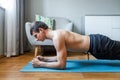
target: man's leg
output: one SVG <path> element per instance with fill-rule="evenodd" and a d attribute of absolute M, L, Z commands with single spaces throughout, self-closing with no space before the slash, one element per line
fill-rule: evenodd
<path fill-rule="evenodd" d="M 114 41 L 113 40 L 114 44 L 112 49 L 113 59 L 116 59 L 120 60 L 120 41 Z"/>

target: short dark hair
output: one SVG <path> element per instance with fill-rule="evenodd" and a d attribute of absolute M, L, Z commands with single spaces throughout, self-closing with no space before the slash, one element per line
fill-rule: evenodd
<path fill-rule="evenodd" d="M 40 21 L 35 21 L 35 23 L 34 21 L 30 30 L 30 34 L 32 35 L 33 30 L 35 32 L 39 32 L 39 28 L 42 28 L 46 30 L 47 29 L 48 29 L 47 23 L 46 25 L 44 22 Z"/>

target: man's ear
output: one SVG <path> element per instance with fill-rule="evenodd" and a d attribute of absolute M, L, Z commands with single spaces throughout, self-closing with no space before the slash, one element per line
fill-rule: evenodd
<path fill-rule="evenodd" d="M 43 28 L 39 28 L 39 32 L 44 32 L 44 29 Z"/>

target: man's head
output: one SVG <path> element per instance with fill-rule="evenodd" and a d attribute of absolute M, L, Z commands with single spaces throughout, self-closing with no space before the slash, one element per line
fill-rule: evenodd
<path fill-rule="evenodd" d="M 30 30 L 31 35 L 33 35 L 33 32 L 39 32 L 39 28 L 43 28 L 44 30 L 48 29 L 48 27 L 44 22 L 40 21 L 36 21 L 32 23 L 32 26 Z"/>
<path fill-rule="evenodd" d="M 44 22 L 40 21 L 37 21 L 33 23 L 31 29 L 30 30 L 30 34 L 34 36 L 37 40 L 39 40 L 43 41 L 44 39 L 45 33 L 44 35 L 44 30 L 48 29 L 48 27 Z"/>

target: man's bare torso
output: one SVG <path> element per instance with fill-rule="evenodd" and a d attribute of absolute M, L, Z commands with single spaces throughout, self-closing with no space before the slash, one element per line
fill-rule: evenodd
<path fill-rule="evenodd" d="M 86 36 L 82 35 L 72 32 L 61 30 L 57 30 L 53 32 L 56 33 L 54 35 L 61 37 L 62 37 L 62 39 L 65 43 L 66 48 L 69 50 L 72 50 L 75 51 L 73 50 L 77 51 L 75 50 L 82 52 L 87 52 L 89 49 L 90 44 L 90 40 L 89 36 Z"/>

